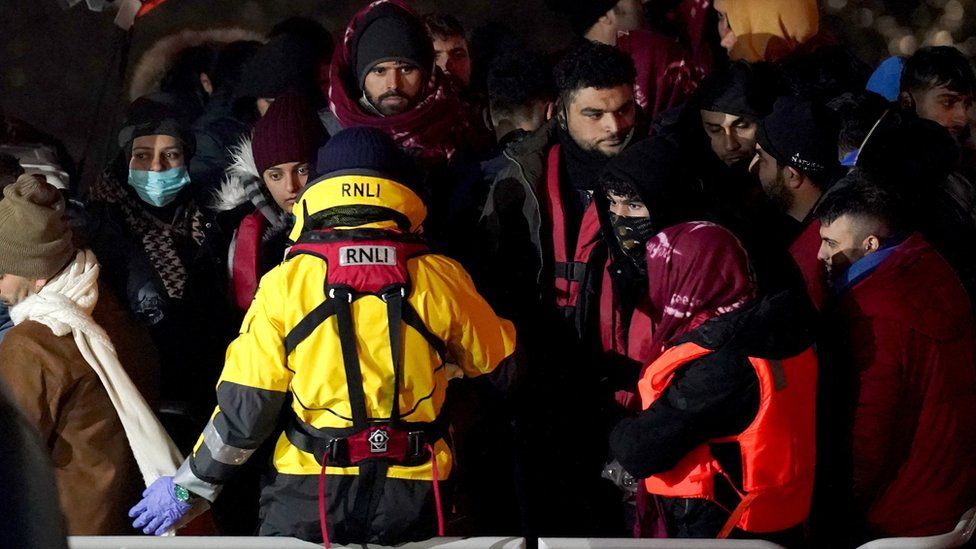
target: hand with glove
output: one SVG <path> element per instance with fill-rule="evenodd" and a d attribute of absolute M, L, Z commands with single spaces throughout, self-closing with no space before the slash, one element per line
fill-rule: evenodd
<path fill-rule="evenodd" d="M 129 516 L 134 518 L 133 527 L 141 530 L 147 534 L 162 535 L 179 522 L 190 510 L 192 506 L 185 489 L 179 488 L 186 498 L 177 498 L 175 487 L 172 476 L 161 476 L 142 493 L 143 499 L 128 512 Z"/>

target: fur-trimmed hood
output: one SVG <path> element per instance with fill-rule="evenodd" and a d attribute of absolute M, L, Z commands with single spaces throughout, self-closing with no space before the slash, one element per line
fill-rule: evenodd
<path fill-rule="evenodd" d="M 263 34 L 253 30 L 236 27 L 202 30 L 186 29 L 159 39 L 143 52 L 131 73 L 128 95 L 130 101 L 158 90 L 160 81 L 184 50 L 206 44 L 223 45 L 238 41 L 249 41 L 266 42 Z"/>
<path fill-rule="evenodd" d="M 250 201 L 246 189 L 248 184 L 257 181 L 260 185 L 261 177 L 257 170 L 252 151 L 250 136 L 245 136 L 235 145 L 230 148 L 232 162 L 225 171 L 224 177 L 220 185 L 214 192 L 214 196 L 210 206 L 214 210 L 219 212 L 232 210 Z"/>

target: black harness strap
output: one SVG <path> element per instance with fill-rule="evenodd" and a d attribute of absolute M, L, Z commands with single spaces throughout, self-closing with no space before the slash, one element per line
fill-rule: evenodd
<path fill-rule="evenodd" d="M 331 299 L 327 299 L 299 322 L 287 335 L 285 339 L 285 352 L 287 356 L 321 324 L 336 313 L 336 308 L 335 301 Z"/>
<path fill-rule="evenodd" d="M 442 361 L 446 355 L 447 349 L 443 341 L 429 331 L 426 325 L 412 305 L 408 302 L 404 302 L 402 313 L 404 322 L 419 333 L 427 342 L 440 356 Z"/>
<path fill-rule="evenodd" d="M 392 359 L 394 371 L 393 403 L 390 417 L 392 425 L 397 425 L 400 420 L 399 396 L 402 373 L 402 336 L 403 302 L 405 289 L 401 286 L 383 294 L 383 299 L 387 305 L 389 333 Z"/>
<path fill-rule="evenodd" d="M 347 288 L 331 288 L 328 301 L 334 301 L 338 325 L 338 331 L 340 342 L 354 427 L 358 430 L 366 428 L 368 420 L 362 376 L 356 344 L 355 332 L 351 316 L 351 307 L 352 295 Z"/>

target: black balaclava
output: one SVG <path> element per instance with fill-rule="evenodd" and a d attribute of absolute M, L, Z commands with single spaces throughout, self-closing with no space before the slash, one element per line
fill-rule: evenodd
<path fill-rule="evenodd" d="M 616 180 L 630 185 L 648 209 L 651 217 L 643 220 L 613 218 L 608 215 L 604 222 L 614 237 L 617 260 L 625 256 L 641 274 L 646 268 L 644 257 L 647 241 L 664 228 L 701 217 L 700 200 L 696 197 L 687 172 L 687 162 L 675 142 L 659 137 L 653 137 L 638 142 L 610 161 L 601 177 L 601 181 Z M 608 211 L 606 207 L 600 211 Z"/>

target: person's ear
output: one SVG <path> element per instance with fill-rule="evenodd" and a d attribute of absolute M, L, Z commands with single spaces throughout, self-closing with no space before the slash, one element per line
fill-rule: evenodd
<path fill-rule="evenodd" d="M 559 125 L 562 130 L 566 131 L 568 128 L 568 117 L 567 113 L 566 106 L 561 98 L 556 101 L 554 108 L 556 112 L 556 116 Z"/>
<path fill-rule="evenodd" d="M 791 166 L 786 166 L 784 169 L 784 173 L 787 184 L 791 189 L 797 189 L 805 182 L 805 176 L 800 172 Z"/>
<path fill-rule="evenodd" d="M 545 112 L 545 121 L 551 120 L 556 113 L 556 106 L 555 102 L 549 101 L 551 102 L 547 102 Z"/>
<path fill-rule="evenodd" d="M 908 91 L 903 91 L 899 93 L 897 100 L 900 106 L 906 109 L 915 110 L 916 104 L 913 95 Z"/>
<path fill-rule="evenodd" d="M 482 113 L 483 121 L 488 129 L 494 130 L 493 116 L 492 115 L 490 106 L 483 109 Z"/>
<path fill-rule="evenodd" d="M 863 248 L 866 253 L 872 253 L 878 251 L 881 247 L 881 242 L 879 238 L 875 235 L 870 235 L 865 238 L 862 244 Z"/>

